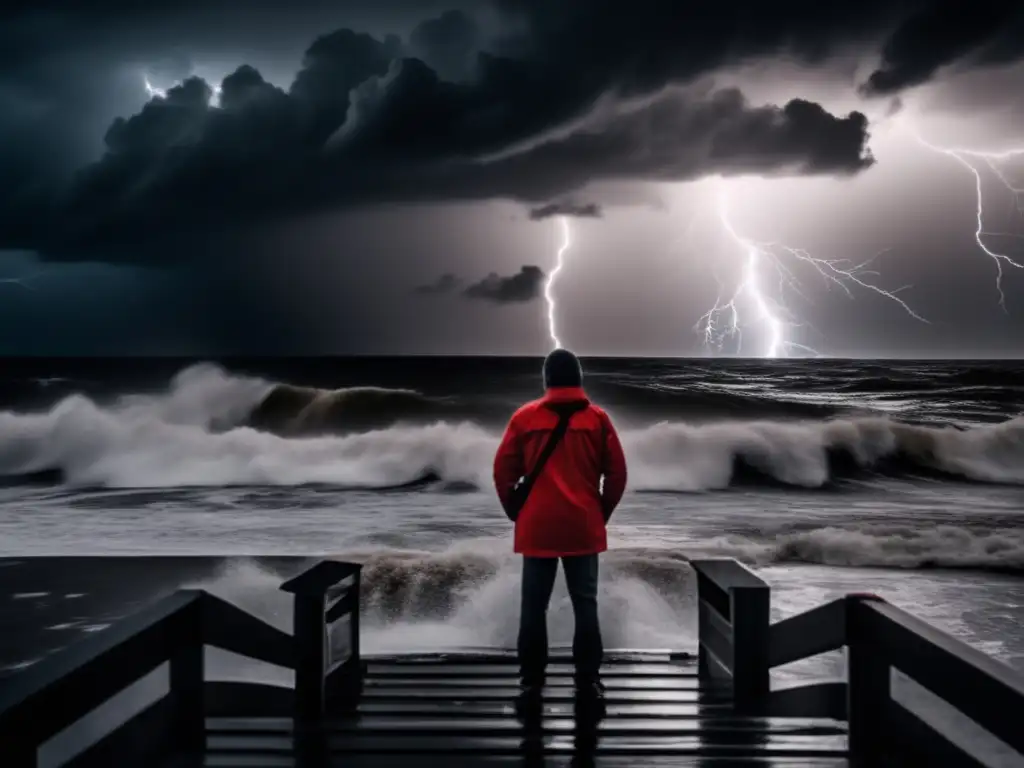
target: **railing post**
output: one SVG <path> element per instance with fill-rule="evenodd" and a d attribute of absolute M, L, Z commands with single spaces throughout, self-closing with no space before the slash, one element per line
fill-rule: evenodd
<path fill-rule="evenodd" d="M 169 686 L 173 704 L 174 731 L 176 742 L 175 747 L 190 754 L 201 755 L 205 749 L 205 698 L 204 641 L 202 627 L 202 605 L 198 600 L 180 611 L 175 621 L 179 622 L 180 644 L 169 658 Z"/>
<path fill-rule="evenodd" d="M 38 768 L 38 747 L 33 743 L 15 742 L 4 749 L 4 765 L 10 768 Z"/>
<path fill-rule="evenodd" d="M 849 752 L 855 766 L 877 766 L 885 754 L 886 718 L 887 704 L 891 697 L 890 668 L 885 649 L 877 645 L 877 638 L 872 638 L 864 602 L 879 599 L 868 596 L 851 595 L 846 598 L 847 661 L 848 667 L 847 706 Z"/>
<path fill-rule="evenodd" d="M 359 637 L 359 611 L 360 565 L 335 561 L 323 561 L 282 585 L 280 589 L 294 594 L 295 700 L 295 716 L 298 721 L 314 722 L 324 718 L 329 700 L 338 700 L 344 705 L 352 703 L 361 690 L 362 676 Z M 339 661 L 333 628 L 337 621 L 347 615 L 349 619 L 348 656 Z M 348 587 L 340 583 L 351 578 L 352 582 Z"/>
<path fill-rule="evenodd" d="M 357 568 L 353 576 L 353 581 L 350 591 L 352 602 L 349 612 L 350 642 L 351 656 L 355 661 L 357 667 L 361 670 L 360 616 L 361 612 L 361 568 Z"/>
<path fill-rule="evenodd" d="M 770 588 L 765 584 L 760 586 L 748 585 L 738 585 L 730 588 L 733 634 L 733 686 L 736 709 L 741 712 L 754 714 L 767 711 L 770 682 L 769 655 Z"/>
<path fill-rule="evenodd" d="M 691 561 L 697 575 L 699 624 L 699 674 L 725 675 L 732 683 L 735 709 L 744 713 L 757 714 L 767 710 L 769 694 L 769 646 L 770 590 L 768 584 L 739 562 L 731 559 Z"/>

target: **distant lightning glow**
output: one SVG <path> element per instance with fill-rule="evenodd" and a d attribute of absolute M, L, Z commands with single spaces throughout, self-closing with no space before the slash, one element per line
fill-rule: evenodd
<path fill-rule="evenodd" d="M 143 79 L 144 87 L 149 98 L 151 99 L 158 97 L 162 99 L 167 97 L 167 89 L 160 88 L 156 86 L 149 80 L 148 75 L 143 74 Z M 210 106 L 217 107 L 220 105 L 220 99 L 222 91 L 220 84 L 211 84 L 212 93 L 210 99 Z M 180 81 L 172 84 L 171 88 L 180 85 Z"/>
<path fill-rule="evenodd" d="M 166 90 L 157 87 L 152 84 L 147 76 L 143 75 L 144 84 L 147 94 L 150 98 L 158 97 L 162 98 L 166 98 Z"/>
<path fill-rule="evenodd" d="M 999 297 L 999 305 L 1006 313 L 1005 295 L 1002 284 L 1004 273 L 1003 264 L 1024 270 L 1024 265 L 1014 260 L 1006 254 L 992 250 L 984 242 L 984 237 L 1008 237 L 1021 239 L 1022 235 L 1006 232 L 987 231 L 984 227 L 984 204 L 982 176 L 976 165 L 969 161 L 968 157 L 984 162 L 1013 197 L 1015 210 L 1023 215 L 1022 202 L 1024 195 L 1024 188 L 1015 187 L 1006 175 L 997 165 L 998 161 L 1024 157 L 1024 148 L 993 152 L 936 146 L 926 141 L 913 131 L 911 134 L 923 146 L 933 151 L 953 158 L 970 171 L 974 175 L 976 190 L 976 222 L 975 239 L 980 249 L 994 261 L 996 268 L 996 287 Z"/>
<path fill-rule="evenodd" d="M 34 291 L 38 290 L 30 282 L 36 279 L 43 276 L 46 272 L 37 272 L 25 277 L 11 278 L 0 278 L 0 285 L 7 285 L 16 286 L 25 290 Z"/>
<path fill-rule="evenodd" d="M 556 265 L 549 274 L 545 286 L 544 293 L 548 309 L 548 316 L 549 334 L 555 348 L 561 348 L 561 343 L 557 335 L 555 317 L 556 307 L 552 289 L 557 275 L 563 267 L 564 256 L 572 244 L 570 226 L 568 217 L 559 217 L 562 236 L 562 242 L 557 252 Z"/>
<path fill-rule="evenodd" d="M 727 339 L 735 339 L 737 352 L 742 348 L 742 327 L 754 323 L 763 329 L 766 340 L 762 357 L 773 358 L 789 355 L 794 352 L 817 355 L 817 350 L 788 338 L 790 330 L 805 324 L 794 321 L 792 311 L 785 306 L 785 292 L 790 291 L 807 298 L 793 269 L 797 263 L 807 264 L 829 283 L 838 287 L 853 299 L 851 284 L 874 292 L 897 303 L 912 317 L 922 322 L 928 323 L 896 294 L 910 286 L 890 291 L 868 282 L 862 278 L 878 272 L 866 271 L 877 256 L 859 264 L 852 264 L 846 259 L 824 259 L 813 256 L 805 250 L 773 242 L 760 243 L 739 234 L 732 222 L 727 187 L 723 184 L 720 190 L 718 212 L 721 226 L 730 239 L 741 249 L 745 257 L 740 280 L 725 302 L 720 293 L 711 309 L 699 319 L 697 326 L 708 346 L 721 349 Z M 766 270 L 778 279 L 779 289 L 773 298 L 766 286 Z M 747 323 L 742 305 L 747 301 L 753 308 L 754 319 Z"/>

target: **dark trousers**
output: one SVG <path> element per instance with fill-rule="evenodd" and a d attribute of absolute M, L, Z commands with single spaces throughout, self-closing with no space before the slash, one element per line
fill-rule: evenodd
<path fill-rule="evenodd" d="M 518 638 L 518 653 L 523 685 L 543 684 L 548 657 L 547 612 L 560 559 L 562 563 L 575 617 L 573 656 L 577 683 L 597 681 L 603 654 L 603 649 L 597 607 L 598 571 L 598 554 L 557 558 L 523 557 L 520 627 Z"/>

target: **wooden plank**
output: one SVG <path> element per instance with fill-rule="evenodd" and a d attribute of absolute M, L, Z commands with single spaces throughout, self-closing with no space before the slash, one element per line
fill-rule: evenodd
<path fill-rule="evenodd" d="M 206 681 L 204 685 L 205 716 L 231 715 L 236 716 L 262 716 L 286 713 L 291 714 L 294 709 L 294 689 L 290 686 L 231 681 Z"/>
<path fill-rule="evenodd" d="M 129 765 L 134 764 L 143 765 L 167 753 L 165 745 L 174 743 L 174 702 L 170 696 L 164 696 L 131 718 L 126 722 L 73 757 L 65 764 L 66 768 L 102 768 L 106 766 Z"/>
<path fill-rule="evenodd" d="M 279 630 L 244 610 L 213 595 L 203 594 L 201 598 L 203 621 L 203 638 L 206 645 L 218 648 L 250 658 L 287 668 L 294 668 L 295 653 L 293 636 Z"/>
<path fill-rule="evenodd" d="M 770 715 L 784 717 L 826 717 L 847 720 L 848 687 L 845 681 L 832 681 L 805 684 L 771 691 L 768 701 L 767 711 Z"/>
<path fill-rule="evenodd" d="M 844 757 L 730 757 L 645 755 L 643 761 L 644 768 L 847 768 L 850 762 Z M 418 756 L 414 764 L 418 768 L 471 768 L 530 765 L 530 756 L 514 755 L 490 756 L 441 754 L 432 756 Z M 223 753 L 207 755 L 202 765 L 208 768 L 298 768 L 299 762 L 292 756 L 282 755 L 238 754 Z M 575 768 L 582 763 L 593 768 L 636 768 L 637 762 L 634 756 L 588 755 L 581 762 L 577 756 L 563 755 L 544 755 L 543 768 Z M 322 765 L 340 768 L 410 768 L 409 756 L 379 754 L 366 756 L 346 754 L 326 761 Z M 174 764 L 166 768 L 193 768 L 192 764 L 181 766 Z"/>
<path fill-rule="evenodd" d="M 461 664 L 457 662 L 443 662 L 435 664 L 402 664 L 371 662 L 366 665 L 368 678 L 405 677 L 422 679 L 437 678 L 450 678 L 466 676 L 498 676 L 519 677 L 519 665 L 514 662 L 502 664 L 491 663 Z M 607 665 L 601 671 L 602 679 L 624 677 L 666 677 L 697 678 L 697 666 L 690 664 L 652 663 Z M 548 664 L 548 675 L 573 675 L 573 664 Z"/>
<path fill-rule="evenodd" d="M 723 616 L 716 610 L 707 610 L 699 614 L 701 622 L 699 629 L 704 630 L 710 628 L 727 638 L 731 638 L 733 634 L 733 629 L 730 615 Z M 706 608 L 711 607 L 707 600 L 703 600 Z"/>
<path fill-rule="evenodd" d="M 324 617 L 324 623 L 330 624 L 347 615 L 355 609 L 357 609 L 359 604 L 359 595 L 350 587 L 348 591 L 327 608 Z"/>
<path fill-rule="evenodd" d="M 772 624 L 769 630 L 769 666 L 773 668 L 835 650 L 844 646 L 847 638 L 846 627 L 847 601 L 844 597 Z"/>
<path fill-rule="evenodd" d="M 395 713 L 451 715 L 464 715 L 471 712 L 475 716 L 505 716 L 514 711 L 512 700 L 472 701 L 455 702 L 445 699 L 423 699 L 408 701 L 361 701 L 358 711 L 362 714 L 384 714 Z M 607 717 L 714 717 L 733 714 L 731 701 L 714 704 L 705 702 L 673 703 L 642 702 L 609 702 L 606 707 Z M 574 712 L 574 701 L 566 699 L 556 703 L 548 699 L 544 704 L 545 715 L 558 712 L 570 713 Z"/>
<path fill-rule="evenodd" d="M 729 591 L 721 587 L 705 575 L 698 572 L 697 577 L 697 584 L 698 604 L 706 606 L 712 613 L 716 613 L 726 621 L 731 621 L 731 603 Z"/>
<path fill-rule="evenodd" d="M 282 584 L 279 589 L 295 594 L 300 593 L 317 593 L 324 594 L 330 588 L 360 572 L 362 568 L 362 564 L 331 560 L 324 560 Z"/>
<path fill-rule="evenodd" d="M 386 677 L 366 678 L 364 690 L 417 687 L 435 689 L 466 688 L 495 688 L 517 684 L 516 678 L 506 677 L 472 677 L 465 676 L 451 679 L 394 678 Z M 701 688 L 721 688 L 724 683 L 707 680 L 701 680 L 694 676 L 682 678 L 653 677 L 649 678 L 612 677 L 602 680 L 608 691 L 624 689 L 649 690 L 695 690 Z M 547 676 L 546 687 L 552 689 L 565 687 L 574 688 L 574 679 L 570 676 Z"/>
<path fill-rule="evenodd" d="M 811 725 L 791 724 L 778 720 L 761 723 L 726 720 L 634 719 L 623 720 L 606 719 L 597 724 L 595 731 L 603 736 L 671 736 L 675 737 L 702 736 L 709 740 L 735 738 L 755 738 L 788 735 L 844 735 L 846 729 L 833 725 Z M 464 735 L 468 737 L 495 736 L 524 733 L 524 724 L 514 718 L 437 718 L 429 719 L 381 717 L 331 723 L 327 730 L 332 733 L 356 736 L 384 735 L 398 737 L 417 735 L 458 737 Z M 266 735 L 283 735 L 292 733 L 291 728 L 269 728 L 263 723 L 251 721 L 231 727 L 217 726 L 208 730 L 207 737 L 245 734 Z M 530 732 L 559 733 L 574 733 L 581 725 L 574 717 L 545 718 L 536 728 L 530 727 Z"/>
<path fill-rule="evenodd" d="M 731 681 L 734 652 L 730 627 L 728 634 L 721 631 L 722 623 L 708 620 L 715 612 L 706 602 L 701 601 L 698 606 L 698 612 L 701 662 L 702 666 L 702 677 L 706 679 L 717 678 Z"/>
<path fill-rule="evenodd" d="M 613 736 L 602 737 L 595 751 L 604 754 L 634 754 L 638 756 L 650 753 L 736 756 L 759 755 L 806 755 L 839 756 L 845 754 L 846 737 L 842 735 L 785 735 L 752 738 L 748 735 L 731 740 L 723 733 L 721 742 L 710 742 L 707 738 L 694 736 L 639 737 Z M 516 736 L 475 737 L 468 735 L 455 737 L 443 736 L 327 736 L 328 748 L 334 752 L 413 754 L 432 752 L 456 753 L 519 754 L 523 753 L 523 738 Z M 248 735 L 240 736 L 211 734 L 208 739 L 208 752 L 221 751 L 276 753 L 290 754 L 294 749 L 293 738 L 281 735 Z M 543 738 L 543 751 L 572 752 L 576 750 L 575 737 L 571 735 L 557 735 Z"/>
<path fill-rule="evenodd" d="M 445 663 L 472 664 L 517 663 L 517 655 L 515 650 L 494 648 L 480 648 L 445 652 L 424 651 L 399 654 L 381 654 L 363 653 L 362 658 L 370 663 L 382 663 L 417 666 Z M 639 664 L 653 662 L 669 663 L 674 661 L 682 664 L 695 662 L 695 655 L 682 652 L 663 650 L 610 650 L 606 649 L 603 656 L 603 666 L 622 664 Z M 553 647 L 549 651 L 549 664 L 572 664 L 572 654 L 570 649 Z"/>
<path fill-rule="evenodd" d="M 735 588 L 769 588 L 768 584 L 749 568 L 738 561 L 733 559 L 707 559 L 705 560 L 694 560 L 689 563 L 696 572 L 711 580 L 716 586 L 725 591 Z"/>
<path fill-rule="evenodd" d="M 683 717 L 662 718 L 647 716 L 638 718 L 607 717 L 601 722 L 616 725 L 626 722 L 631 727 L 647 727 L 658 730 L 678 728 L 687 731 L 701 728 L 776 731 L 803 731 L 820 730 L 832 733 L 846 733 L 845 722 L 824 718 L 800 718 L 778 717 L 767 718 L 726 716 L 709 718 Z M 481 718 L 475 711 L 462 718 L 443 716 L 437 713 L 425 716 L 377 715 L 362 715 L 357 719 L 338 719 L 326 721 L 323 725 L 324 730 L 349 730 L 363 728 L 379 729 L 396 727 L 399 731 L 405 723 L 427 724 L 423 727 L 445 730 L 452 728 L 492 727 L 497 720 L 501 728 L 514 729 L 522 727 L 512 714 L 510 706 L 501 718 Z M 218 717 L 205 719 L 208 732 L 272 732 L 291 733 L 294 728 L 294 719 L 286 717 Z M 542 725 L 559 731 L 574 727 L 575 722 L 570 709 L 560 715 L 546 717 Z"/>
<path fill-rule="evenodd" d="M 448 688 L 410 687 L 406 688 L 368 688 L 364 690 L 362 701 L 434 699 L 461 700 L 490 700 L 512 702 L 519 693 L 519 688 L 512 686 L 487 688 L 456 687 Z M 622 702 L 627 701 L 693 703 L 705 701 L 731 702 L 731 696 L 724 693 L 717 694 L 706 691 L 681 689 L 673 691 L 653 691 L 621 689 L 606 691 L 606 702 Z M 543 695 L 544 700 L 555 700 L 570 701 L 575 699 L 575 691 L 569 688 L 545 688 Z"/>
<path fill-rule="evenodd" d="M 985 763 L 969 755 L 947 738 L 897 702 L 891 700 L 884 709 L 885 720 L 890 730 L 887 740 L 893 751 L 908 764 L 932 765 L 947 768 L 985 768 Z"/>

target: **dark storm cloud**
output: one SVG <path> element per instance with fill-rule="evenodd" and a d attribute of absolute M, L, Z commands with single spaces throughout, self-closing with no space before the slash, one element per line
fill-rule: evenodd
<path fill-rule="evenodd" d="M 569 202 L 556 202 L 531 209 L 529 213 L 529 219 L 537 221 L 557 216 L 564 216 L 590 218 L 600 218 L 602 214 L 601 206 L 593 203 L 581 204 Z"/>
<path fill-rule="evenodd" d="M 1024 7 L 1019 0 L 957 0 L 953 2 L 935 3 L 924 7 L 904 21 L 887 40 L 882 51 L 882 63 L 861 88 L 866 95 L 891 95 L 908 87 L 921 84 L 931 79 L 939 69 L 972 54 L 976 54 L 976 62 L 998 63 L 1018 58 L 1024 48 Z"/>
<path fill-rule="evenodd" d="M 517 274 L 509 276 L 500 276 L 496 273 L 492 273 L 479 282 L 466 288 L 462 294 L 468 298 L 484 300 L 499 304 L 524 303 L 536 299 L 540 294 L 545 275 L 539 267 L 532 265 L 524 265 Z"/>
<path fill-rule="evenodd" d="M 850 173 L 867 166 L 867 123 L 860 113 L 838 118 L 811 103 L 795 101 L 783 108 L 750 106 L 737 91 L 722 91 L 697 98 L 672 91 L 629 111 L 598 116 L 565 135 L 543 139 L 505 156 L 487 158 L 522 137 L 507 120 L 483 123 L 496 105 L 480 102 L 479 86 L 444 83 L 420 60 L 392 58 L 397 40 L 382 41 L 345 31 L 317 40 L 289 93 L 267 83 L 253 67 L 242 67 L 222 82 L 221 109 L 208 107 L 211 90 L 201 79 L 192 78 L 145 106 L 137 116 L 116 120 L 107 133 L 105 158 L 83 171 L 69 195 L 50 211 L 55 200 L 42 198 L 3 221 L 6 236 L 58 259 L 143 241 L 162 231 L 165 246 L 193 231 L 321 206 L 506 197 L 539 203 L 601 180 L 687 180 L 711 173 Z M 145 257 L 158 258 L 156 248 L 148 248 Z M 139 248 L 129 248 L 129 257 L 138 258 Z"/>
<path fill-rule="evenodd" d="M 418 25 L 410 35 L 409 44 L 410 50 L 413 55 L 429 63 L 441 78 L 449 80 L 459 80 L 472 74 L 476 54 L 479 53 L 482 41 L 480 28 L 474 19 L 464 12 L 452 10 Z"/>
<path fill-rule="evenodd" d="M 437 278 L 434 282 L 419 286 L 415 288 L 414 292 L 420 295 L 439 295 L 452 293 L 460 287 L 462 283 L 461 279 L 451 273 L 444 273 Z"/>
<path fill-rule="evenodd" d="M 612 0 L 494 0 L 506 20 L 497 36 L 465 12 L 454 11 L 423 21 L 404 40 L 342 29 L 314 40 L 290 88 L 277 88 L 252 66 L 241 67 L 223 83 L 222 109 L 208 107 L 209 85 L 192 79 L 108 129 L 103 158 L 84 169 L 70 186 L 19 184 L 0 206 L 0 245 L 36 248 L 50 258 L 162 258 L 187 251 L 191 234 L 321 208 L 396 202 L 505 198 L 541 205 L 599 181 L 680 181 L 712 174 L 846 174 L 868 167 L 867 126 L 862 114 L 834 117 L 815 104 L 797 99 L 779 107 L 748 104 L 736 90 L 698 95 L 677 90 L 721 68 L 779 55 L 818 65 L 846 46 L 887 42 L 881 79 L 889 89 L 927 77 L 938 65 L 984 49 L 986 61 L 1015 56 L 1010 38 L 992 38 L 991 27 L 1006 7 L 990 3 L 986 16 L 956 39 L 928 43 L 929 23 L 907 13 L 921 5 L 910 0 L 869 0 L 822 3 L 768 3 L 761 0 L 735 0 L 683 14 L 677 0 L 635 0 L 627 8 Z M 242 4 L 219 1 L 166 6 L 111 2 L 53 14 L 7 12 L 17 28 L 58 45 L 84 33 L 69 20 L 166 35 L 193 19 L 197 36 L 215 34 L 194 20 L 243 10 Z M 3 59 L 22 67 L 33 53 L 9 33 L 0 40 Z M 271 5 L 256 2 L 239 29 L 274 28 Z M 328 5 L 299 0 L 281 23 Z M 930 56 L 931 66 L 910 63 Z M 23 162 L 18 178 L 31 176 Z"/>

